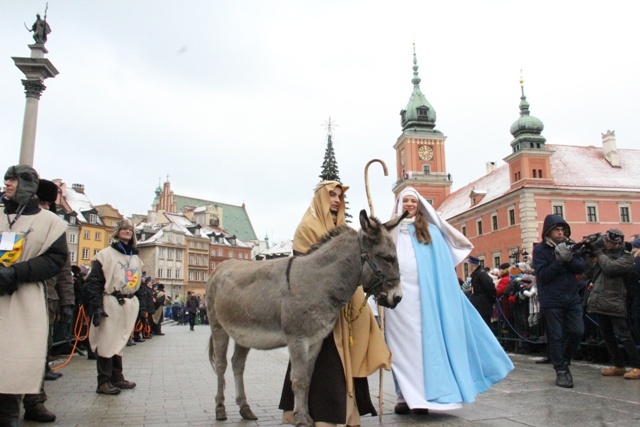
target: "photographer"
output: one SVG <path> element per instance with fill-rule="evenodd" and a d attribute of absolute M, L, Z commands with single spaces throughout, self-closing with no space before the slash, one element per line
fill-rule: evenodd
<path fill-rule="evenodd" d="M 620 230 L 615 228 L 607 231 L 603 238 L 595 243 L 589 243 L 591 255 L 596 259 L 587 305 L 587 312 L 596 314 L 599 327 L 610 355 L 613 366 L 599 371 L 604 376 L 623 376 L 627 379 L 640 379 L 640 355 L 633 339 L 626 320 L 627 314 L 625 276 L 632 271 L 634 263 L 631 253 L 625 249 L 624 235 Z M 618 346 L 618 339 L 627 353 L 631 371 L 626 372 L 624 359 Z"/>
<path fill-rule="evenodd" d="M 580 253 L 573 253 L 567 244 L 571 232 L 568 224 L 560 215 L 550 214 L 545 217 L 542 233 L 542 241 L 534 246 L 533 255 L 533 265 L 537 279 L 539 304 L 545 321 L 547 332 L 549 356 L 556 372 L 556 386 L 567 388 L 573 388 L 573 381 L 568 365 L 573 355 L 578 348 L 584 332 L 583 311 L 578 291 L 579 285 L 576 276 L 584 271 L 585 267 L 584 259 Z"/>

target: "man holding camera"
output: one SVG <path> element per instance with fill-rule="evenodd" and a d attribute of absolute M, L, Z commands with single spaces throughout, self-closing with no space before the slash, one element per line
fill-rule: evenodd
<path fill-rule="evenodd" d="M 538 289 L 539 304 L 544 317 L 547 330 L 547 338 L 550 358 L 557 376 L 556 381 L 557 386 L 567 388 L 573 388 L 573 379 L 568 367 L 570 361 L 580 344 L 584 332 L 583 313 L 576 275 L 582 273 L 585 269 L 584 259 L 579 252 L 574 253 L 568 244 L 571 231 L 568 224 L 560 215 L 550 214 L 545 217 L 542 233 L 542 241 L 535 245 L 533 252 L 533 266 L 536 273 Z"/>
<path fill-rule="evenodd" d="M 601 370 L 602 376 L 623 376 L 627 379 L 640 379 L 640 356 L 627 323 L 627 310 L 625 280 L 625 276 L 633 270 L 634 262 L 631 253 L 625 248 L 624 235 L 619 229 L 614 228 L 607 231 L 603 238 L 595 243 L 591 243 L 589 248 L 592 255 L 595 259 L 595 264 L 591 281 L 589 297 L 587 303 L 587 312 L 595 314 L 599 328 L 611 357 L 612 367 Z M 632 369 L 626 372 L 624 359 L 618 345 L 618 340 L 628 354 L 628 364 Z"/>

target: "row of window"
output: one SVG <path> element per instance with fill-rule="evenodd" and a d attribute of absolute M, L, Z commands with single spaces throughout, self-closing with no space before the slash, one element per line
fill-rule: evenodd
<path fill-rule="evenodd" d="M 586 205 L 586 219 L 588 223 L 593 223 L 598 222 L 598 210 L 596 204 Z M 619 208 L 619 219 L 621 223 L 631 223 L 630 207 L 627 205 L 621 205 Z M 515 209 L 511 207 L 508 211 L 508 225 L 512 226 L 516 224 Z M 496 232 L 499 228 L 498 219 L 498 214 L 492 214 L 491 219 L 491 230 Z M 553 205 L 552 207 L 553 213 L 564 217 L 564 205 Z M 481 218 L 476 221 L 476 231 L 478 236 L 483 235 L 483 222 Z M 462 235 L 467 235 L 467 229 L 465 224 L 461 228 Z"/>

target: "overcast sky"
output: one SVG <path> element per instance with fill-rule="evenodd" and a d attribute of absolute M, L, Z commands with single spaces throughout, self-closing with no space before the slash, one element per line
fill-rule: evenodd
<path fill-rule="evenodd" d="M 246 207 L 258 237 L 276 241 L 291 238 L 318 181 L 326 145 L 326 122 L 329 115 L 336 124 L 333 139 L 341 180 L 352 187 L 347 194 L 352 216 L 368 206 L 364 186 L 364 165 L 373 158 L 385 160 L 391 174 L 385 178 L 378 164 L 369 168 L 370 184 L 376 215 L 386 220 L 391 215 L 396 168 L 393 146 L 401 132 L 399 111 L 407 105 L 412 89 L 412 41 L 416 46 L 422 90 L 437 112 L 436 128 L 447 136 L 447 167 L 456 190 L 483 175 L 486 161 L 499 163 L 510 153 L 510 125 L 518 118 L 521 68 L 532 115 L 542 120 L 548 144 L 601 145 L 601 133 L 615 129 L 619 148 L 639 148 L 640 61 L 638 51 L 640 27 L 630 1 L 376 1 L 372 0 L 274 1 L 49 0 L 47 20 L 53 30 L 46 45 L 48 57 L 61 74 L 48 81 L 40 101 L 34 165 L 44 178 L 83 184 L 93 204 L 110 203 L 124 214 L 146 213 L 154 197 L 154 189 L 169 176 L 174 193 Z M 21 73 L 10 57 L 30 55 L 31 34 L 26 30 L 45 9 L 45 0 L 3 0 L 0 4 L 0 126 L 2 169 L 18 162 L 25 102 Z"/>

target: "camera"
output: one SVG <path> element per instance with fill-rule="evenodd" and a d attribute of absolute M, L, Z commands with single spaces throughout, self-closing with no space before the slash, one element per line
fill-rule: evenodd
<path fill-rule="evenodd" d="M 599 246 L 603 241 L 602 233 L 598 232 L 590 235 L 584 236 L 582 240 L 578 242 L 572 242 L 568 244 L 572 252 L 579 252 L 585 255 L 590 256 L 594 246 Z"/>

